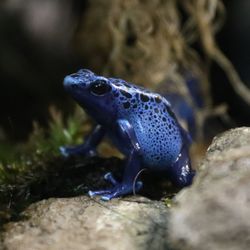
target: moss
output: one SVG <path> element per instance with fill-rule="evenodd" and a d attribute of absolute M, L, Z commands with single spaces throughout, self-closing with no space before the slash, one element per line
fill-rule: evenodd
<path fill-rule="evenodd" d="M 171 208 L 173 204 L 173 202 L 172 198 L 168 197 L 167 196 L 164 200 L 164 203 L 166 207 Z"/>
<path fill-rule="evenodd" d="M 88 123 L 84 123 L 86 117 L 77 108 L 75 113 L 64 121 L 61 113 L 54 108 L 50 108 L 51 118 L 48 130 L 43 129 L 36 123 L 34 123 L 34 130 L 26 144 L 13 146 L 4 144 L 0 146 L 1 151 L 0 172 L 0 224 L 16 216 L 21 209 L 34 201 L 57 193 L 53 193 L 59 184 L 63 184 L 59 180 L 63 170 L 65 168 L 67 160 L 61 157 L 58 150 L 61 145 L 79 143 L 82 139 L 82 133 L 88 128 Z M 67 185 L 64 185 L 63 191 Z"/>
<path fill-rule="evenodd" d="M 107 187 L 107 184 L 102 177 L 107 171 L 111 171 L 119 178 L 122 171 L 121 170 L 123 163 L 120 159 L 114 157 L 108 158 L 95 157 L 91 158 L 76 157 L 66 158 L 62 157 L 59 152 L 60 145 L 73 145 L 82 142 L 82 136 L 88 132 L 91 126 L 87 118 L 78 107 L 75 112 L 65 120 L 60 112 L 54 108 L 50 108 L 51 118 L 48 129 L 41 128 L 37 123 L 34 123 L 34 129 L 28 141 L 22 145 L 4 147 L 6 154 L 0 161 L 0 230 L 7 221 L 20 219 L 20 212 L 29 205 L 34 202 L 51 197 L 70 197 L 85 194 L 91 189 L 97 189 Z M 105 154 L 107 152 L 111 153 L 111 148 L 105 142 L 103 146 Z"/>
<path fill-rule="evenodd" d="M 0 228 L 5 223 L 11 220 L 19 219 L 21 211 L 30 204 L 36 201 L 52 197 L 67 197 L 85 194 L 90 189 L 97 189 L 106 187 L 107 185 L 102 177 L 107 171 L 113 171 L 118 178 L 121 172 L 122 161 L 115 157 L 107 158 L 94 157 L 90 158 L 77 157 L 65 158 L 59 154 L 59 147 L 63 145 L 74 145 L 82 142 L 82 136 L 90 130 L 91 125 L 84 114 L 79 108 L 70 116 L 65 120 L 61 113 L 54 108 L 50 108 L 51 117 L 48 129 L 41 128 L 37 123 L 34 123 L 34 129 L 27 142 L 22 145 L 17 145 L 13 146 L 9 145 L 0 145 L 5 150 L 1 152 L 2 156 L 0 163 Z M 112 148 L 108 146 L 106 142 L 102 146 L 104 153 L 112 154 Z"/>

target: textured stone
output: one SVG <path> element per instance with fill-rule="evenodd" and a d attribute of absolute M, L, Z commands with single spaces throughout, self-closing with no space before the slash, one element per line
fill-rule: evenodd
<path fill-rule="evenodd" d="M 169 235 L 172 246 L 176 249 L 189 250 L 213 250 L 217 249 L 224 250 L 239 250 L 249 249 L 250 245 L 250 161 L 250 128 L 238 128 L 233 130 L 230 130 L 215 138 L 208 150 L 206 157 L 200 167 L 200 171 L 194 181 L 194 184 L 189 188 L 179 193 L 176 197 L 176 206 L 172 209 L 170 214 Z"/>
<path fill-rule="evenodd" d="M 94 250 L 117 249 L 121 250 L 134 249 L 167 249 L 166 236 L 167 215 L 168 211 L 162 202 L 151 201 L 145 198 L 139 197 L 135 197 L 120 199 L 115 199 L 109 202 L 103 202 L 84 196 L 85 197 L 67 198 L 53 198 L 41 201 L 30 206 L 23 214 L 24 218 L 22 221 L 9 223 L 6 227 L 6 231 L 4 235 L 3 246 L 8 250 L 64 250 L 79 249 Z"/>

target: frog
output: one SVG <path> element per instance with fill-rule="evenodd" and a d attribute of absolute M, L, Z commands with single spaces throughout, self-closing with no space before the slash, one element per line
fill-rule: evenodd
<path fill-rule="evenodd" d="M 106 77 L 96 74 L 88 69 L 80 69 L 75 73 L 67 75 L 64 79 L 63 83 L 66 91 L 84 110 L 94 121 L 95 125 L 90 134 L 87 136 L 82 144 L 74 146 L 60 146 L 60 153 L 66 157 L 77 155 L 86 156 L 95 156 L 97 147 L 106 136 L 112 143 L 125 157 L 125 166 L 122 178 L 119 182 L 110 171 L 104 175 L 104 179 L 111 183 L 111 188 L 96 190 L 90 190 L 88 193 L 90 197 L 98 196 L 105 201 L 131 194 L 140 191 L 143 187 L 142 181 L 137 178 L 143 169 L 158 173 L 163 174 L 176 186 L 182 188 L 191 185 L 195 172 L 191 165 L 191 161 L 189 155 L 189 150 L 192 140 L 188 132 L 179 123 L 174 113 L 168 100 L 159 94 L 119 78 Z"/>

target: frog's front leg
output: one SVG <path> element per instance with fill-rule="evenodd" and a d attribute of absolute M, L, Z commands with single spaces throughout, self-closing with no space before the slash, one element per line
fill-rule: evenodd
<path fill-rule="evenodd" d="M 96 195 L 102 195 L 101 200 L 109 200 L 113 198 L 118 197 L 135 192 L 139 191 L 142 186 L 142 182 L 139 181 L 135 183 L 135 179 L 137 175 L 141 169 L 141 149 L 136 137 L 134 130 L 130 123 L 126 120 L 118 120 L 117 124 L 118 126 L 118 137 L 122 142 L 122 143 L 128 150 L 127 160 L 122 181 L 120 182 L 116 181 L 110 172 L 103 177 L 110 182 L 113 186 L 112 188 L 104 190 L 93 191 L 89 191 L 89 195 L 92 197 Z"/>
<path fill-rule="evenodd" d="M 67 157 L 70 156 L 75 155 L 90 156 L 94 156 L 96 153 L 96 148 L 97 146 L 101 141 L 105 134 L 105 129 L 100 125 L 96 125 L 96 126 L 90 135 L 89 135 L 85 138 L 84 143 L 79 145 L 73 146 L 61 146 L 60 149 L 61 154 Z"/>

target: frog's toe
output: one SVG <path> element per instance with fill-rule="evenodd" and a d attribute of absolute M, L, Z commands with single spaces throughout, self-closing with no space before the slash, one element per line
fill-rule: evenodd
<path fill-rule="evenodd" d="M 67 157 L 69 157 L 76 154 L 77 152 L 76 147 L 66 146 L 63 146 L 59 147 L 59 150 L 62 156 Z"/>
<path fill-rule="evenodd" d="M 89 190 L 88 193 L 88 194 L 91 198 L 98 195 L 103 195 L 111 193 L 111 190 L 101 190 L 93 191 Z"/>
<path fill-rule="evenodd" d="M 110 172 L 109 172 L 104 175 L 104 179 L 109 182 L 114 186 L 116 186 L 118 183 L 115 178 L 114 178 L 112 173 Z"/>
<path fill-rule="evenodd" d="M 115 197 L 113 194 L 105 194 L 107 195 L 103 195 L 101 198 L 101 200 L 106 201 L 108 201 Z"/>
<path fill-rule="evenodd" d="M 67 157 L 69 156 L 69 152 L 68 152 L 67 148 L 68 147 L 63 146 L 59 147 L 59 150 L 62 156 Z"/>
<path fill-rule="evenodd" d="M 120 186 L 118 189 L 114 189 L 114 191 L 110 193 L 105 194 L 101 196 L 101 200 L 106 201 L 108 201 L 114 198 L 120 197 L 131 193 L 131 189 L 124 188 L 120 188 Z"/>

